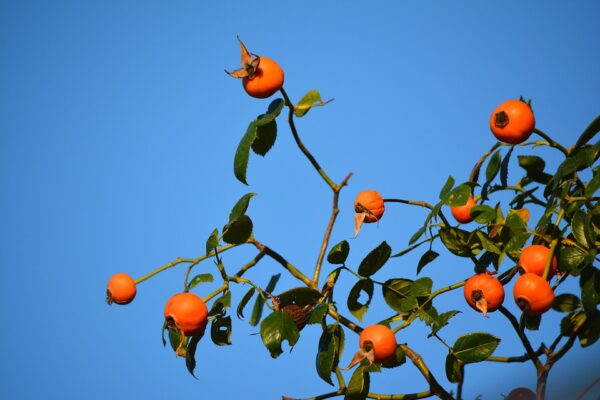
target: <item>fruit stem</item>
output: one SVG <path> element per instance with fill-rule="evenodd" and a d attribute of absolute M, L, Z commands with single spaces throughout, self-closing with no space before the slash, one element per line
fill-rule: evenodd
<path fill-rule="evenodd" d="M 227 290 L 228 286 L 227 282 L 225 282 L 221 287 L 208 294 L 208 295 L 203 298 L 203 300 L 206 304 L 208 302 L 218 295 Z"/>
<path fill-rule="evenodd" d="M 215 249 L 208 253 L 195 259 L 185 259 L 180 257 L 173 261 L 160 267 L 153 271 L 135 280 L 136 285 L 142 282 L 151 278 L 161 272 L 182 263 L 190 263 L 195 265 L 202 261 L 215 255 L 215 251 L 223 252 L 238 246 L 238 244 L 229 244 L 217 249 Z"/>
<path fill-rule="evenodd" d="M 337 186 L 320 166 L 312 154 L 308 150 L 304 145 L 299 136 L 294 122 L 294 106 L 291 101 L 289 97 L 283 87 L 280 90 L 285 100 L 285 104 L 287 105 L 289 109 L 288 122 L 297 145 L 313 166 L 325 181 L 329 185 L 331 189 L 335 191 Z"/>
<path fill-rule="evenodd" d="M 556 148 L 562 152 L 565 156 L 569 156 L 569 151 L 564 147 L 555 141 L 548 135 L 542 131 L 536 128 L 534 128 L 533 132 L 540 136 L 547 141 L 550 146 Z"/>
<path fill-rule="evenodd" d="M 384 203 L 387 202 L 393 202 L 405 204 L 418 206 L 426 208 L 433 210 L 434 206 L 424 201 L 418 201 L 399 199 L 383 199 Z M 441 218 L 443 222 L 446 226 L 450 226 L 449 222 L 448 221 L 445 217 L 441 209 L 438 212 L 439 217 Z"/>

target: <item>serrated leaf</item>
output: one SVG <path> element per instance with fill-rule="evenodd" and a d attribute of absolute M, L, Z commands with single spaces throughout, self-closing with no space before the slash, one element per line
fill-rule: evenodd
<path fill-rule="evenodd" d="M 181 349 L 185 351 L 185 343 L 187 339 L 185 336 L 184 336 L 178 331 L 174 329 L 168 329 L 168 334 L 169 342 L 173 351 L 178 351 L 178 349 Z"/>
<path fill-rule="evenodd" d="M 232 327 L 231 320 L 230 316 L 216 318 L 211 325 L 211 338 L 214 344 L 221 346 L 231 345 L 231 341 L 230 339 Z"/>
<path fill-rule="evenodd" d="M 347 388 L 344 398 L 344 400 L 362 400 L 366 399 L 369 391 L 370 385 L 370 376 L 369 374 L 362 365 L 355 369 L 349 382 Z"/>
<path fill-rule="evenodd" d="M 581 300 L 585 311 L 590 312 L 595 311 L 597 306 L 600 301 L 600 272 L 597 268 L 591 267 L 583 271 L 580 278 L 581 296 Z"/>
<path fill-rule="evenodd" d="M 448 380 L 452 383 L 459 383 L 462 379 L 462 372 L 460 364 L 458 359 L 453 353 L 449 352 L 446 358 L 445 367 L 446 375 Z"/>
<path fill-rule="evenodd" d="M 400 366 L 406 362 L 406 355 L 404 351 L 400 345 L 398 345 L 395 352 L 393 356 L 385 361 L 380 367 L 388 369 L 395 368 L 399 366 Z M 372 364 L 375 365 L 377 364 Z"/>
<path fill-rule="evenodd" d="M 292 348 L 298 340 L 300 335 L 297 326 L 288 314 L 278 311 L 274 311 L 261 322 L 260 331 L 261 339 L 269 351 L 272 358 L 277 358 L 283 351 L 281 346 L 282 346 L 283 341 L 287 341 Z"/>
<path fill-rule="evenodd" d="M 334 385 L 331 378 L 331 373 L 337 366 L 343 350 L 344 338 L 344 333 L 342 328 L 337 324 L 331 324 L 326 327 L 320 337 L 316 359 L 316 367 L 318 375 L 326 382 L 333 386 Z"/>
<path fill-rule="evenodd" d="M 453 187 L 455 183 L 455 181 L 453 177 L 449 176 L 441 191 L 440 192 L 439 196 L 440 200 L 441 200 L 447 196 Z"/>
<path fill-rule="evenodd" d="M 509 254 L 509 256 L 516 259 L 519 255 L 524 245 L 530 238 L 531 234 L 527 232 L 520 232 L 511 237 L 511 238 L 507 243 L 503 249 L 505 253 Z"/>
<path fill-rule="evenodd" d="M 476 231 L 476 233 L 484 249 L 485 249 L 489 252 L 500 255 L 501 251 L 493 241 L 484 233 L 480 231 Z"/>
<path fill-rule="evenodd" d="M 233 244 L 240 244 L 244 243 L 248 241 L 252 234 L 253 226 L 252 220 L 246 215 L 241 215 L 226 225 L 223 230 L 223 239 L 226 243 Z"/>
<path fill-rule="evenodd" d="M 294 106 L 294 114 L 299 118 L 305 116 L 311 108 L 319 106 L 324 106 L 332 100 L 323 101 L 320 94 L 317 90 L 311 90 L 305 94 L 296 106 Z"/>
<path fill-rule="evenodd" d="M 345 239 L 340 242 L 332 247 L 327 256 L 327 261 L 332 264 L 344 264 L 346 260 L 349 253 L 350 248 L 349 244 Z"/>
<path fill-rule="evenodd" d="M 578 139 L 575 145 L 576 148 L 581 147 L 594 137 L 600 130 L 600 116 L 597 116 L 590 124 L 582 133 Z"/>
<path fill-rule="evenodd" d="M 491 182 L 496 176 L 500 168 L 501 161 L 500 150 L 496 150 L 493 154 L 488 163 L 486 169 L 486 182 Z"/>
<path fill-rule="evenodd" d="M 315 289 L 309 288 L 305 286 L 300 286 L 302 287 L 293 288 L 282 293 L 277 296 L 277 298 L 281 307 L 288 305 L 293 304 L 303 307 L 317 303 L 321 297 L 321 292 Z"/>
<path fill-rule="evenodd" d="M 593 176 L 591 180 L 587 183 L 585 191 L 585 194 L 587 198 L 591 198 L 596 192 L 600 187 L 600 173 L 596 172 Z"/>
<path fill-rule="evenodd" d="M 204 334 L 204 330 L 196 335 L 191 337 L 188 343 L 185 357 L 186 359 L 186 367 L 189 373 L 194 377 L 195 377 L 194 371 L 196 366 L 195 353 L 196 353 L 197 345 L 203 336 Z"/>
<path fill-rule="evenodd" d="M 229 216 L 229 221 L 230 223 L 246 213 L 249 205 L 250 199 L 256 195 L 255 193 L 247 193 L 240 198 L 236 203 L 232 209 Z"/>
<path fill-rule="evenodd" d="M 584 212 L 578 209 L 574 214 L 572 218 L 571 225 L 571 229 L 576 241 L 584 248 L 589 248 L 591 239 L 591 228 L 589 220 Z"/>
<path fill-rule="evenodd" d="M 321 324 L 328 310 L 328 305 L 326 304 L 319 304 L 313 308 L 308 314 L 307 319 L 307 324 Z"/>
<path fill-rule="evenodd" d="M 597 341 L 600 336 L 600 312 L 595 311 L 589 314 L 588 314 L 586 323 L 583 326 L 581 330 L 579 330 L 578 335 L 581 347 L 585 348 L 593 344 Z"/>
<path fill-rule="evenodd" d="M 364 277 L 369 277 L 374 274 L 387 262 L 391 255 L 391 247 L 384 240 L 380 245 L 371 251 L 361 262 L 358 269 L 358 274 Z"/>
<path fill-rule="evenodd" d="M 561 312 L 571 312 L 576 310 L 582 306 L 579 298 L 573 294 L 565 293 L 555 297 L 552 307 L 555 310 Z"/>
<path fill-rule="evenodd" d="M 551 176 L 544 172 L 545 165 L 545 161 L 541 158 L 537 156 L 518 156 L 518 162 L 521 167 L 526 171 L 528 178 L 536 182 L 546 184 L 550 180 Z"/>
<path fill-rule="evenodd" d="M 246 294 L 244 295 L 237 308 L 237 315 L 240 319 L 244 318 L 243 310 L 254 294 L 255 290 L 254 288 L 250 288 Z"/>
<path fill-rule="evenodd" d="M 348 309 L 358 320 L 362 322 L 362 319 L 368 308 L 370 304 L 372 297 L 374 289 L 374 285 L 372 280 L 368 279 L 361 279 L 353 286 L 349 293 L 347 301 L 347 305 Z M 362 292 L 363 292 L 368 296 L 367 300 L 364 304 L 359 302 L 359 299 Z"/>
<path fill-rule="evenodd" d="M 585 262 L 586 260 L 586 253 L 578 248 L 574 247 L 563 247 L 560 251 L 558 261 L 558 267 L 561 272 L 565 272 L 571 274 L 575 276 L 579 275 L 582 270 L 587 266 Z"/>
<path fill-rule="evenodd" d="M 409 245 L 411 245 L 417 241 L 425 232 L 426 230 L 426 226 L 422 226 L 418 231 L 413 234 L 409 241 Z"/>
<path fill-rule="evenodd" d="M 263 297 L 259 295 L 256 299 L 255 302 L 252 313 L 251 318 L 249 322 L 251 326 L 257 326 L 262 316 L 263 309 L 264 305 L 264 301 Z M 270 279 L 265 291 L 268 293 L 272 293 L 277 283 L 281 276 L 281 274 L 274 274 Z"/>
<path fill-rule="evenodd" d="M 500 341 L 500 339 L 488 333 L 469 333 L 458 338 L 452 347 L 453 352 L 456 358 L 466 363 L 474 363 L 486 360 L 487 358 L 491 356 L 497 347 Z"/>
<path fill-rule="evenodd" d="M 264 124 L 260 124 L 260 119 L 265 116 L 259 116 L 258 120 L 256 136 L 251 146 L 252 150 L 257 154 L 261 156 L 265 156 L 275 143 L 277 136 L 277 124 L 275 120 L 269 122 Z"/>
<path fill-rule="evenodd" d="M 441 314 L 439 314 L 438 318 L 433 323 L 431 335 L 435 335 L 440 330 L 448 324 L 449 320 L 457 314 L 462 312 L 455 310 L 450 310 L 452 311 L 445 312 Z"/>
<path fill-rule="evenodd" d="M 467 202 L 469 197 L 472 193 L 472 189 L 468 184 L 463 183 L 452 190 L 442 199 L 443 203 L 451 207 L 460 206 L 464 206 Z"/>
<path fill-rule="evenodd" d="M 496 210 L 488 205 L 476 205 L 471 209 L 470 213 L 472 217 L 474 217 L 475 221 L 481 224 L 486 224 L 492 222 L 496 219 Z"/>
<path fill-rule="evenodd" d="M 382 292 L 385 300 L 389 307 L 395 311 L 400 313 L 404 313 L 401 307 L 403 301 L 407 299 L 410 295 L 411 286 L 413 281 L 408 279 L 391 279 L 382 284 Z"/>
<path fill-rule="evenodd" d="M 430 295 L 433 284 L 433 280 L 427 277 L 423 277 L 414 281 L 411 285 L 410 290 L 411 295 L 417 297 L 425 297 Z"/>
<path fill-rule="evenodd" d="M 217 230 L 216 227 L 209 237 L 206 242 L 206 254 L 208 254 L 215 248 L 219 246 L 218 228 Z"/>
<path fill-rule="evenodd" d="M 219 298 L 214 301 L 208 314 L 209 316 L 222 315 L 226 312 L 224 311 L 231 306 L 231 292 L 227 289 Z"/>
<path fill-rule="evenodd" d="M 458 228 L 452 227 L 444 227 L 439 230 L 440 239 L 446 248 L 452 253 L 461 257 L 471 257 L 478 254 L 481 250 L 482 246 L 476 234 L 468 232 Z"/>
<path fill-rule="evenodd" d="M 514 146 L 511 146 L 510 148 L 503 159 L 501 165 L 500 173 L 501 183 L 503 187 L 509 186 L 508 185 L 508 169 L 511 155 L 514 149 Z"/>
<path fill-rule="evenodd" d="M 199 274 L 193 277 L 192 279 L 187 286 L 188 291 L 192 289 L 201 283 L 211 282 L 215 281 L 212 275 L 213 274 L 207 273 L 203 274 Z"/>
<path fill-rule="evenodd" d="M 423 254 L 420 259 L 417 268 L 417 274 L 419 274 L 422 269 L 428 264 L 435 260 L 439 255 L 440 254 L 432 250 L 429 250 Z"/>
<path fill-rule="evenodd" d="M 242 183 L 248 185 L 246 178 L 246 175 L 249 157 L 250 148 L 256 137 L 257 130 L 257 126 L 256 121 L 252 121 L 249 125 L 237 148 L 234 159 L 234 174 L 237 179 Z"/>

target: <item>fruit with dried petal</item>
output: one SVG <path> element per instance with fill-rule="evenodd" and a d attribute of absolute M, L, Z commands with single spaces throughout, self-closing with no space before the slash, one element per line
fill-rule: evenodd
<path fill-rule="evenodd" d="M 464 297 L 468 304 L 474 309 L 481 312 L 486 316 L 488 312 L 492 312 L 498 309 L 503 303 L 505 296 L 504 288 L 498 279 L 487 273 L 479 273 L 468 279 L 464 287 Z"/>
<path fill-rule="evenodd" d="M 203 300 L 195 294 L 187 292 L 184 292 L 173 295 L 166 303 L 164 311 L 164 316 L 167 322 L 169 329 L 174 329 L 186 336 L 191 336 L 202 332 L 207 323 L 208 311 L 206 306 Z"/>
<path fill-rule="evenodd" d="M 533 112 L 529 104 L 521 100 L 508 100 L 497 107 L 493 112 L 490 118 L 490 128 L 495 137 L 500 141 L 511 144 L 520 144 L 529 138 L 535 127 L 535 120 Z"/>
<path fill-rule="evenodd" d="M 136 285 L 134 279 L 129 275 L 125 273 L 116 273 L 110 277 L 107 287 L 107 295 L 106 300 L 109 305 L 113 303 L 113 302 L 120 305 L 125 305 L 132 302 L 136 295 Z"/>
<path fill-rule="evenodd" d="M 516 303 L 523 312 L 528 315 L 535 316 L 541 315 L 550 309 L 554 300 L 554 293 L 548 281 L 533 273 L 525 273 L 519 277 L 515 283 L 513 290 L 514 299 Z"/>

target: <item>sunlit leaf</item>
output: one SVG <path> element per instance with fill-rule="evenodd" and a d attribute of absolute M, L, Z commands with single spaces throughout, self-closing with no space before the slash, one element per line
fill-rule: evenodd
<path fill-rule="evenodd" d="M 559 295 L 555 297 L 552 307 L 555 310 L 561 312 L 570 312 L 582 307 L 580 299 L 576 296 L 568 293 L 564 293 Z"/>
<path fill-rule="evenodd" d="M 457 359 L 467 363 L 474 363 L 486 360 L 490 356 L 491 356 L 497 347 L 500 341 L 500 339 L 488 333 L 469 333 L 458 338 L 452 347 L 453 352 Z"/>
<path fill-rule="evenodd" d="M 370 376 L 369 374 L 362 365 L 355 369 L 349 382 L 347 388 L 344 398 L 344 400 L 362 400 L 366 399 L 369 391 L 370 385 Z"/>
<path fill-rule="evenodd" d="M 451 176 L 449 176 L 441 191 L 440 192 L 439 196 L 440 200 L 441 200 L 447 196 L 453 187 L 455 182 L 454 178 Z"/>
<path fill-rule="evenodd" d="M 372 280 L 368 279 L 361 279 L 353 286 L 349 293 L 347 301 L 348 310 L 360 321 L 361 321 L 369 306 L 371 301 L 374 289 L 374 285 Z M 363 291 L 367 295 L 367 299 L 365 303 L 361 303 L 359 299 Z"/>
<path fill-rule="evenodd" d="M 215 248 L 219 246 L 219 244 L 218 229 L 215 228 L 209 237 L 206 242 L 206 254 L 208 254 Z"/>
<path fill-rule="evenodd" d="M 428 264 L 435 260 L 439 255 L 440 254 L 432 250 L 429 250 L 423 254 L 420 259 L 417 268 L 417 274 L 419 274 L 422 269 Z"/>
<path fill-rule="evenodd" d="M 411 286 L 413 281 L 408 279 L 391 279 L 382 284 L 382 290 L 384 298 L 387 304 L 394 310 L 399 313 L 403 313 L 402 308 L 402 302 L 408 298 L 411 294 Z"/>
<path fill-rule="evenodd" d="M 299 118 L 305 116 L 311 108 L 319 106 L 324 106 L 333 100 L 323 101 L 318 90 L 309 90 L 302 98 L 297 105 L 294 106 L 294 114 Z"/>
<path fill-rule="evenodd" d="M 229 216 L 229 223 L 235 220 L 246 212 L 249 205 L 250 199 L 256 195 L 255 193 L 247 193 L 238 200 L 232 209 Z"/>
<path fill-rule="evenodd" d="M 458 359 L 453 353 L 449 352 L 446 358 L 445 367 L 446 375 L 448 380 L 452 383 L 459 383 L 462 379 L 462 370 Z"/>
<path fill-rule="evenodd" d="M 188 284 L 187 289 L 188 291 L 192 289 L 201 283 L 212 282 L 214 281 L 213 275 L 209 273 L 205 273 L 203 274 L 199 274 L 193 277 L 191 281 Z"/>
<path fill-rule="evenodd" d="M 297 326 L 289 315 L 279 311 L 274 311 L 261 322 L 260 331 L 261 339 L 269 351 L 272 358 L 277 358 L 283 351 L 281 346 L 283 341 L 287 341 L 292 348 L 296 343 L 300 335 Z"/>

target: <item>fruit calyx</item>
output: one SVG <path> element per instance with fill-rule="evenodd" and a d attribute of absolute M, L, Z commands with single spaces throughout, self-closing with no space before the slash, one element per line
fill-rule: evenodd
<path fill-rule="evenodd" d="M 343 370 L 348 370 L 364 360 L 367 359 L 370 365 L 374 363 L 374 349 L 372 341 L 368 340 L 364 340 L 363 344 L 355 354 L 347 367 L 343 368 Z"/>
<path fill-rule="evenodd" d="M 226 73 L 231 76 L 239 79 L 244 78 L 253 79 L 258 68 L 260 64 L 260 56 L 250 53 L 244 44 L 238 36 L 237 38 L 240 44 L 241 62 L 242 67 L 231 72 L 225 70 Z"/>
<path fill-rule="evenodd" d="M 508 125 L 508 124 L 510 120 L 508 115 L 505 111 L 501 111 L 495 114 L 495 121 L 494 119 L 495 126 L 500 127 L 500 128 L 505 126 Z"/>
<path fill-rule="evenodd" d="M 488 303 L 481 289 L 477 289 L 472 291 L 471 296 L 472 299 L 475 303 L 476 308 L 480 311 L 481 311 L 484 317 L 488 316 L 487 315 L 488 307 Z"/>

